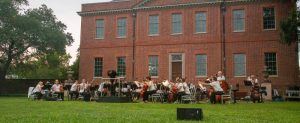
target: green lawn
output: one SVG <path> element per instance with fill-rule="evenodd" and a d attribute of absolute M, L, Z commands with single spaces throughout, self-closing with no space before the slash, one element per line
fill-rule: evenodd
<path fill-rule="evenodd" d="M 171 123 L 176 122 L 189 122 L 187 121 L 176 121 L 176 108 L 181 107 L 198 108 L 202 108 L 204 113 L 204 118 L 203 122 L 220 123 L 218 122 L 239 123 L 268 123 L 272 122 L 281 123 L 300 123 L 300 102 L 288 102 L 272 103 L 270 102 L 262 104 L 257 104 L 241 102 L 238 104 L 227 104 L 223 105 L 219 104 L 214 105 L 210 104 L 163 104 L 155 103 L 157 104 L 149 103 L 146 104 L 138 103 L 118 104 L 74 101 L 55 102 L 41 101 L 29 101 L 25 98 L 9 97 L 0 97 L 0 123 L 27 122 L 34 123 L 32 122 L 43 123 L 49 122 L 54 123 L 63 123 L 67 122 L 72 123 L 87 123 L 92 122 L 103 123 L 107 122 L 112 123 L 118 122 L 123 123 L 127 122 L 134 123 L 158 123 L 167 122 Z"/>

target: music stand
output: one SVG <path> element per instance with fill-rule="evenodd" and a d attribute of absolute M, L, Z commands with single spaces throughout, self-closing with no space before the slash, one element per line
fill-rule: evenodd
<path fill-rule="evenodd" d="M 244 84 L 247 88 L 248 85 L 248 87 L 252 87 L 252 82 L 248 80 L 244 80 Z"/>

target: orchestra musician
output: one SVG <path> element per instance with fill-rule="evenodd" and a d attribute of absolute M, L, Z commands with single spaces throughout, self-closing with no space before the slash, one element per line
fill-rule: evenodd
<path fill-rule="evenodd" d="M 151 77 L 149 76 L 146 77 L 146 82 L 143 84 L 147 84 L 143 86 L 146 86 L 144 87 L 148 86 L 147 91 L 144 93 L 143 98 L 143 102 L 147 103 L 148 102 L 148 98 L 150 94 L 151 95 L 155 93 L 156 93 L 156 89 L 155 85 L 151 79 Z"/>
<path fill-rule="evenodd" d="M 250 81 L 251 81 L 252 85 L 251 91 L 251 95 L 250 96 L 254 104 L 257 100 L 257 102 L 261 102 L 262 100 L 260 92 L 260 86 L 258 80 L 255 75 L 250 75 L 247 80 Z"/>
<path fill-rule="evenodd" d="M 177 94 L 177 98 L 178 102 L 181 102 L 183 94 L 184 95 L 185 95 L 185 91 L 183 83 L 183 80 L 180 78 L 176 79 L 177 81 L 176 80 L 177 84 L 176 82 L 178 93 Z"/>
<path fill-rule="evenodd" d="M 217 76 L 217 81 L 225 81 L 226 79 L 222 72 L 223 71 L 218 71 Z"/>
<path fill-rule="evenodd" d="M 70 95 L 71 97 L 71 101 L 73 98 L 75 94 L 75 98 L 76 100 L 79 96 L 79 90 L 80 86 L 78 80 L 74 80 L 76 81 L 72 84 L 70 91 L 71 91 Z"/>
<path fill-rule="evenodd" d="M 61 82 L 57 81 L 59 80 L 55 80 L 55 84 L 51 87 L 51 90 L 53 93 L 58 95 L 58 99 L 59 97 L 63 102 L 64 98 L 64 94 L 63 85 L 59 83 Z"/>
<path fill-rule="evenodd" d="M 217 102 L 216 96 L 217 97 L 216 95 L 218 95 L 218 96 L 223 94 L 224 92 L 222 88 L 221 87 L 220 83 L 217 79 L 217 77 L 213 76 L 212 79 L 212 81 L 208 81 L 211 83 L 206 83 L 200 82 L 200 84 L 205 85 L 209 85 L 211 86 L 213 90 L 210 95 L 210 101 L 213 105 L 214 104 Z"/>
<path fill-rule="evenodd" d="M 34 90 L 34 92 L 36 95 L 38 100 L 40 100 L 42 98 L 43 94 L 42 95 L 43 91 L 42 89 L 44 86 L 42 81 L 39 81 Z"/>

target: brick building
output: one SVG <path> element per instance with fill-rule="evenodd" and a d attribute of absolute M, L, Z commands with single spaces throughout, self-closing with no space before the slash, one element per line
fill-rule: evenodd
<path fill-rule="evenodd" d="M 117 70 L 119 76 L 124 76 L 127 80 L 138 79 L 140 80 L 148 75 L 160 80 L 163 79 L 172 79 L 177 76 L 187 77 L 188 81 L 193 81 L 204 78 L 213 74 L 220 70 L 224 71 L 228 82 L 233 84 L 239 82 L 242 84 L 242 80 L 251 74 L 256 74 L 262 80 L 262 71 L 268 70 L 271 79 L 275 88 L 285 89 L 289 85 L 298 84 L 298 55 L 296 51 L 297 45 L 293 44 L 290 46 L 284 45 L 279 43 L 280 37 L 280 21 L 287 16 L 293 3 L 289 0 L 283 2 L 280 0 L 173 0 L 114 0 L 110 2 L 82 4 L 82 9 L 78 14 L 82 17 L 81 24 L 80 65 L 80 79 L 84 78 L 90 80 L 108 76 L 106 72 L 112 69 Z"/>

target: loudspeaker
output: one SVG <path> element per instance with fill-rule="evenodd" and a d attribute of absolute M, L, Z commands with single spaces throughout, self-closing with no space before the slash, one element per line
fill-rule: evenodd
<path fill-rule="evenodd" d="M 203 118 L 203 114 L 202 109 L 198 108 L 177 108 L 177 120 L 202 120 Z"/>

